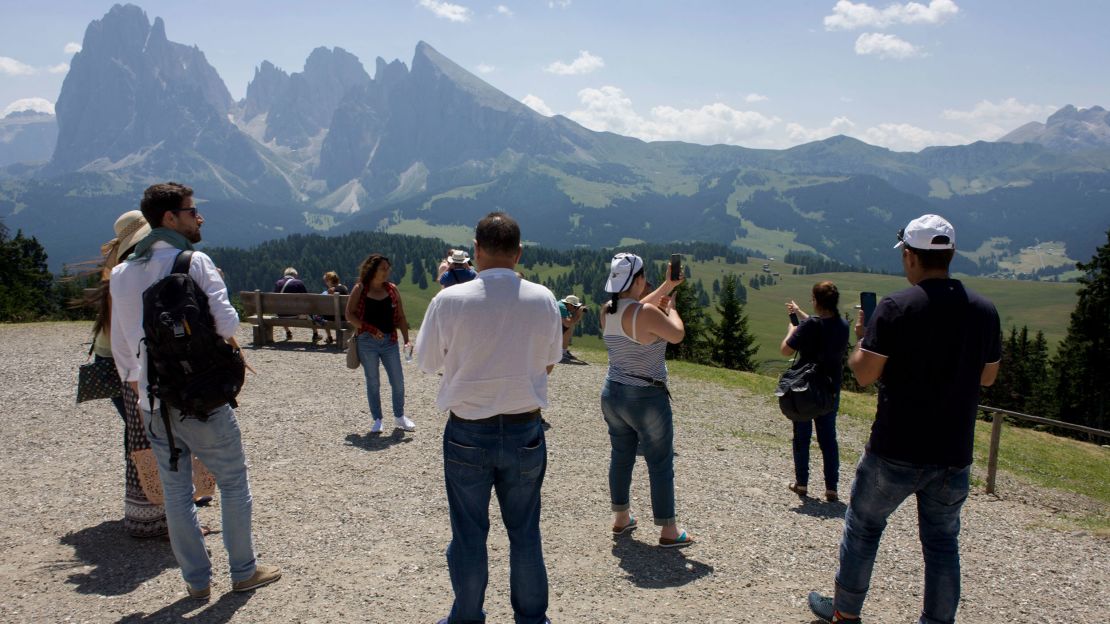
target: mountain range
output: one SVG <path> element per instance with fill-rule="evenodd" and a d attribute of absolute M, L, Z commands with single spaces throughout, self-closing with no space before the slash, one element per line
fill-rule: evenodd
<path fill-rule="evenodd" d="M 779 255 L 791 250 L 807 251 L 850 264 L 899 271 L 898 256 L 889 251 L 897 228 L 926 211 L 947 215 L 956 223 L 962 253 L 958 270 L 983 274 L 1067 270 L 1072 260 L 1089 258 L 1110 224 L 1110 116 L 1102 107 L 1064 107 L 1044 122 L 1027 124 L 996 141 L 902 153 L 839 136 L 782 150 L 641 140 L 587 129 L 562 116 L 545 117 L 480 79 L 422 41 L 409 64 L 376 58 L 372 77 L 357 57 L 339 47 L 313 49 L 301 71 L 290 73 L 265 60 L 258 65 L 243 100 L 236 102 L 200 49 L 167 40 L 161 17 L 151 22 L 139 6 L 118 5 L 89 25 L 58 98 L 55 117 L 9 117 L 0 121 L 0 219 L 39 237 L 56 263 L 88 258 L 110 234 L 110 225 L 119 212 L 135 206 L 143 186 L 172 178 L 194 186 L 207 221 L 206 240 L 224 245 L 246 245 L 296 232 L 370 230 L 437 235 L 451 242 L 467 242 L 474 222 L 490 210 L 503 209 L 518 217 L 528 241 L 553 247 L 703 240 Z M 1051 242 L 1052 254 L 1029 266 L 1029 250 Z"/>

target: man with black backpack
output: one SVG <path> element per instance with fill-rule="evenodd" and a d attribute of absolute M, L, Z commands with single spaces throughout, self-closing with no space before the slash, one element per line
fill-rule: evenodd
<path fill-rule="evenodd" d="M 172 547 L 192 599 L 208 599 L 211 593 L 211 565 L 192 498 L 191 456 L 195 454 L 214 473 L 221 492 L 222 524 L 234 591 L 249 591 L 280 579 L 280 568 L 256 563 L 251 531 L 252 501 L 240 431 L 233 411 L 234 399 L 242 385 L 244 364 L 234 337 L 240 321 L 228 298 L 227 288 L 209 256 L 193 250 L 192 244 L 201 241 L 200 229 L 204 220 L 195 207 L 192 188 L 173 182 L 152 185 L 144 193 L 140 210 L 154 230 L 138 243 L 132 256 L 112 270 L 110 290 L 113 301 L 112 350 L 121 378 L 133 386 L 159 468 Z"/>

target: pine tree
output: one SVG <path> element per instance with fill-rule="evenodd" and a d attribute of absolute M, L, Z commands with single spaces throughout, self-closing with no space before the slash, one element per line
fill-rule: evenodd
<path fill-rule="evenodd" d="M 53 277 L 47 267 L 47 254 L 35 237 L 27 238 L 19 230 L 14 238 L 6 239 L 7 230 L 0 232 L 0 321 L 27 321 L 45 318 L 56 310 L 53 292 Z"/>
<path fill-rule="evenodd" d="M 717 308 L 720 319 L 714 329 L 713 359 L 718 365 L 731 369 L 749 371 L 754 370 L 754 363 L 752 359 L 758 349 L 748 328 L 748 320 L 744 310 L 744 305 L 736 295 L 736 278 L 732 275 L 725 275 L 721 293 Z"/>
<path fill-rule="evenodd" d="M 1095 255 L 1089 263 L 1078 263 L 1077 268 L 1085 274 L 1078 281 L 1083 286 L 1077 291 L 1078 303 L 1072 313 L 1067 335 L 1058 347 L 1053 363 L 1056 401 L 1060 420 L 1106 430 L 1110 429 L 1110 230 L 1107 230 L 1107 243 L 1097 249 Z"/>
<path fill-rule="evenodd" d="M 667 344 L 667 359 L 676 359 L 705 364 L 710 362 L 712 355 L 711 332 L 711 321 L 706 314 L 704 308 L 699 302 L 694 288 L 687 282 L 682 284 L 674 293 L 676 309 L 685 326 L 685 336 L 682 342 L 675 344 Z"/>

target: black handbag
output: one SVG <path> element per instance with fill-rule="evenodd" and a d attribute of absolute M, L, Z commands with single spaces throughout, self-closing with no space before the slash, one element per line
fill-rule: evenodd
<path fill-rule="evenodd" d="M 79 371 L 76 403 L 80 403 L 91 400 L 122 397 L 122 384 L 113 359 L 96 359 L 79 366 Z M 93 348 L 90 348 L 90 356 Z"/>
<path fill-rule="evenodd" d="M 775 394 L 779 400 L 780 411 L 790 420 L 796 422 L 807 422 L 834 410 L 836 399 L 836 388 L 830 378 L 822 372 L 818 363 L 812 362 L 797 364 L 798 353 L 796 351 L 794 364 L 781 375 Z"/>
<path fill-rule="evenodd" d="M 781 412 L 791 421 L 800 422 L 808 421 L 832 411 L 835 405 L 835 393 L 828 377 L 821 372 L 817 363 L 808 363 L 801 366 L 790 368 L 781 375 L 775 394 L 778 398 Z"/>

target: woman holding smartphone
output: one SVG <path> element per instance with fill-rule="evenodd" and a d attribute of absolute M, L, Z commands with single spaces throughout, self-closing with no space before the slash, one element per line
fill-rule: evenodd
<path fill-rule="evenodd" d="M 404 414 L 404 379 L 397 336 L 399 329 L 406 349 L 410 347 L 409 328 L 398 289 L 389 281 L 391 264 L 385 256 L 375 253 L 366 258 L 360 268 L 360 279 L 351 292 L 345 312 L 347 320 L 357 328 L 356 343 L 360 362 L 364 372 L 369 406 L 373 421 L 371 433 L 381 433 L 383 415 L 380 397 L 380 379 L 379 362 L 385 368 L 391 388 L 392 406 L 396 428 L 414 432 L 415 424 Z"/>
<path fill-rule="evenodd" d="M 614 516 L 612 532 L 619 535 L 636 528 L 637 522 L 630 510 L 630 487 L 638 447 L 642 448 L 648 467 L 654 523 L 661 527 L 659 546 L 668 548 L 688 546 L 695 541 L 685 532 L 678 529 L 675 508 L 673 457 L 673 425 L 665 359 L 666 344 L 681 342 L 684 337 L 684 325 L 669 294 L 682 283 L 681 273 L 652 292 L 647 293 L 643 259 L 631 253 L 619 253 L 614 256 L 605 289 L 613 298 L 603 306 L 600 320 L 609 357 L 609 368 L 601 396 L 601 405 L 611 441 L 609 480 L 612 509 Z"/>
<path fill-rule="evenodd" d="M 822 453 L 826 500 L 833 502 L 838 500 L 839 456 L 835 422 L 839 404 L 843 360 L 849 336 L 849 326 L 838 313 L 839 293 L 835 283 L 823 280 L 812 287 L 813 316 L 809 316 L 792 300 L 785 306 L 791 320 L 781 346 L 781 353 L 788 357 L 798 353 L 799 364 L 817 363 L 820 371 L 830 378 L 835 392 L 834 410 L 811 421 L 793 422 L 793 454 L 795 469 L 795 481 L 788 487 L 800 496 L 806 496 L 808 491 L 810 441 L 815 427 L 818 443 Z"/>

